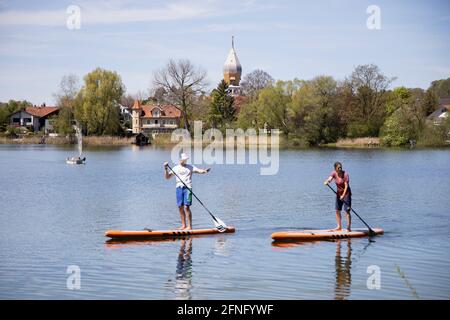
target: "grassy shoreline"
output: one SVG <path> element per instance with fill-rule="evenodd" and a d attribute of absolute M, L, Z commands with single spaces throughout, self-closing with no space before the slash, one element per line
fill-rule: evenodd
<path fill-rule="evenodd" d="M 129 138 L 112 136 L 84 136 L 83 139 L 83 146 L 120 146 L 131 145 L 135 141 L 133 137 Z M 41 144 L 41 136 L 27 136 L 15 139 L 2 136 L 4 137 L 0 137 L 0 144 Z M 44 144 L 53 145 L 72 145 L 77 143 L 76 138 L 70 137 L 46 137 Z"/>
<path fill-rule="evenodd" d="M 330 143 L 317 146 L 310 146 L 296 143 L 294 139 L 289 139 L 279 136 L 279 145 L 280 149 L 302 149 L 325 148 L 354 149 L 388 149 L 391 147 L 383 146 L 379 137 L 369 137 L 350 139 L 340 139 L 334 143 Z M 128 146 L 133 145 L 135 141 L 134 137 L 102 136 L 83 136 L 83 146 Z M 0 144 L 19 144 L 26 145 L 41 144 L 41 136 L 35 135 L 12 139 L 6 136 L 0 136 Z M 52 145 L 74 145 L 77 143 L 76 138 L 72 137 L 45 137 L 45 144 Z M 151 145 L 156 146 L 167 147 L 176 146 L 179 142 L 172 142 L 170 135 L 161 135 L 151 140 Z M 247 138 L 244 144 L 232 144 L 236 147 L 254 148 L 263 145 L 270 148 L 270 139 L 265 143 L 261 144 L 256 140 L 250 142 Z M 210 146 L 210 142 L 203 142 L 202 147 Z M 231 144 L 224 140 L 224 147 Z M 425 146 L 418 145 L 417 148 L 421 149 Z M 191 142 L 191 146 L 197 146 Z"/>

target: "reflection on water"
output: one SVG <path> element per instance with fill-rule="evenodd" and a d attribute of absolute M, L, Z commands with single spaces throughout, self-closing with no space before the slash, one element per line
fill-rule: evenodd
<path fill-rule="evenodd" d="M 343 300 L 347 299 L 350 294 L 351 280 L 351 256 L 352 252 L 351 245 L 351 239 L 341 240 L 336 241 L 335 269 L 336 270 L 335 283 L 335 300 Z M 341 251 L 341 247 L 344 247 L 344 252 Z"/>
<path fill-rule="evenodd" d="M 82 150 L 89 160 L 89 166 L 67 168 L 63 160 L 69 151 L 76 151 L 76 147 L 0 145 L 0 299 L 159 299 L 179 297 L 185 299 L 412 299 L 448 299 L 450 295 L 450 209 L 449 149 L 405 151 L 385 150 L 280 150 L 280 172 L 274 176 L 260 176 L 258 166 L 228 165 L 214 165 L 213 174 L 196 177 L 196 194 L 226 221 L 238 227 L 236 234 L 198 237 L 192 240 L 129 242 L 105 241 L 104 232 L 109 229 L 138 230 L 150 225 L 154 229 L 166 229 L 176 225 L 179 217 L 174 208 L 174 185 L 165 181 L 161 173 L 161 164 L 170 158 L 171 149 L 147 148 L 101 148 Z M 354 205 L 365 221 L 371 225 L 383 227 L 387 232 L 364 252 L 367 239 L 354 239 L 350 241 L 309 243 L 292 248 L 270 246 L 270 234 L 276 231 L 311 228 L 324 229 L 334 226 L 334 204 L 328 190 L 321 183 L 335 160 L 341 160 L 350 171 L 355 194 Z M 66 270 L 69 265 L 79 265 L 82 271 L 82 290 L 66 289 Z M 368 278 L 367 267 L 377 265 L 382 273 L 381 290 L 368 290 L 366 283 Z M 211 220 L 198 203 L 193 202 L 195 228 L 211 226 Z M 355 219 L 355 227 L 363 226 Z M 39 194 L 39 206 L 35 205 Z M 195 257 L 192 250 L 195 241 Z"/>
<path fill-rule="evenodd" d="M 226 238 L 222 237 L 219 237 L 216 241 L 215 243 L 214 252 L 215 255 L 226 257 L 229 256 L 229 252 L 227 247 L 226 244 Z"/>
<path fill-rule="evenodd" d="M 175 285 L 175 299 L 180 300 L 188 300 L 192 299 L 190 291 L 192 287 L 192 257 L 191 259 L 192 251 L 192 239 L 185 240 L 181 240 L 181 244 L 178 257 L 176 270 Z"/>
<path fill-rule="evenodd" d="M 296 248 L 301 247 L 308 248 L 314 245 L 318 247 L 326 242 L 336 243 L 336 246 L 334 260 L 334 268 L 335 272 L 334 279 L 335 279 L 334 286 L 334 300 L 345 300 L 350 296 L 351 292 L 352 277 L 351 273 L 352 263 L 356 264 L 361 257 L 363 256 L 367 249 L 374 241 L 369 239 L 367 243 L 357 254 L 352 256 L 352 250 L 351 239 L 339 239 L 341 240 L 323 241 L 309 241 L 287 242 L 282 242 L 278 241 L 272 242 L 272 246 L 278 248 Z"/>

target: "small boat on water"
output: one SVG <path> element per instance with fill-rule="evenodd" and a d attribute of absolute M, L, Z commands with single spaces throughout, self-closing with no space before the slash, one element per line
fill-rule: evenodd
<path fill-rule="evenodd" d="M 66 163 L 69 164 L 84 164 L 86 160 L 86 157 L 83 158 L 79 157 L 71 157 L 69 158 L 70 157 L 66 158 Z"/>

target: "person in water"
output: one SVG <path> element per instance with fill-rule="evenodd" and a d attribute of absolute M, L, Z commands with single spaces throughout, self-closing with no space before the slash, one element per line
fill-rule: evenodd
<path fill-rule="evenodd" d="M 341 212 L 342 208 L 346 213 L 347 227 L 347 231 L 351 232 L 351 217 L 350 213 L 351 207 L 351 189 L 349 185 L 349 176 L 347 172 L 343 171 L 341 162 L 336 162 L 334 165 L 334 170 L 326 180 L 325 179 L 324 185 L 328 185 L 334 179 L 336 184 L 337 189 L 337 193 L 335 205 L 336 213 L 337 226 L 334 230 L 340 231 L 342 229 Z"/>
<path fill-rule="evenodd" d="M 211 168 L 205 169 L 200 169 L 194 166 L 186 163 L 189 158 L 186 153 L 182 153 L 180 159 L 179 164 L 173 167 L 171 172 L 169 172 L 168 167 L 168 162 L 164 163 L 165 178 L 170 179 L 176 173 L 177 177 L 176 178 L 176 197 L 177 205 L 179 209 L 182 225 L 180 229 L 185 230 L 192 230 L 192 214 L 190 208 L 192 201 L 192 174 L 195 173 L 204 174 L 209 172 Z M 186 217 L 187 219 L 187 225 L 186 222 Z"/>

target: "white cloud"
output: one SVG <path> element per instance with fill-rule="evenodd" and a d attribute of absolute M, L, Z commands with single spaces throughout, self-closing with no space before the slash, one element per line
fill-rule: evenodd
<path fill-rule="evenodd" d="M 111 3 L 104 2 L 96 3 L 88 2 L 80 4 L 81 12 L 81 23 L 90 25 L 95 24 L 109 24 L 139 22 L 164 21 L 190 19 L 207 17 L 218 13 L 216 2 L 208 1 L 210 5 L 204 5 L 204 3 L 197 1 L 188 1 L 167 3 L 158 7 L 135 8 L 131 7 L 125 7 L 123 2 L 118 1 Z M 32 11 L 26 11 L 12 10 L 0 12 L 0 26 L 65 26 L 69 15 L 65 7 L 59 9 Z"/>
<path fill-rule="evenodd" d="M 166 1 L 162 4 L 149 7 L 146 3 L 140 4 L 130 1 L 78 1 L 73 4 L 80 6 L 81 12 L 81 25 L 115 24 L 120 23 L 164 21 L 170 21 L 192 19 L 199 19 L 241 13 L 249 11 L 273 9 L 273 6 L 262 5 L 253 0 L 242 3 L 238 1 L 234 3 L 215 0 L 200 0 L 178 1 L 174 2 Z M 58 26 L 65 27 L 67 19 L 69 15 L 66 11 L 67 7 L 63 7 L 56 9 L 40 10 L 36 11 L 24 10 L 12 10 L 0 12 L 0 26 Z"/>

